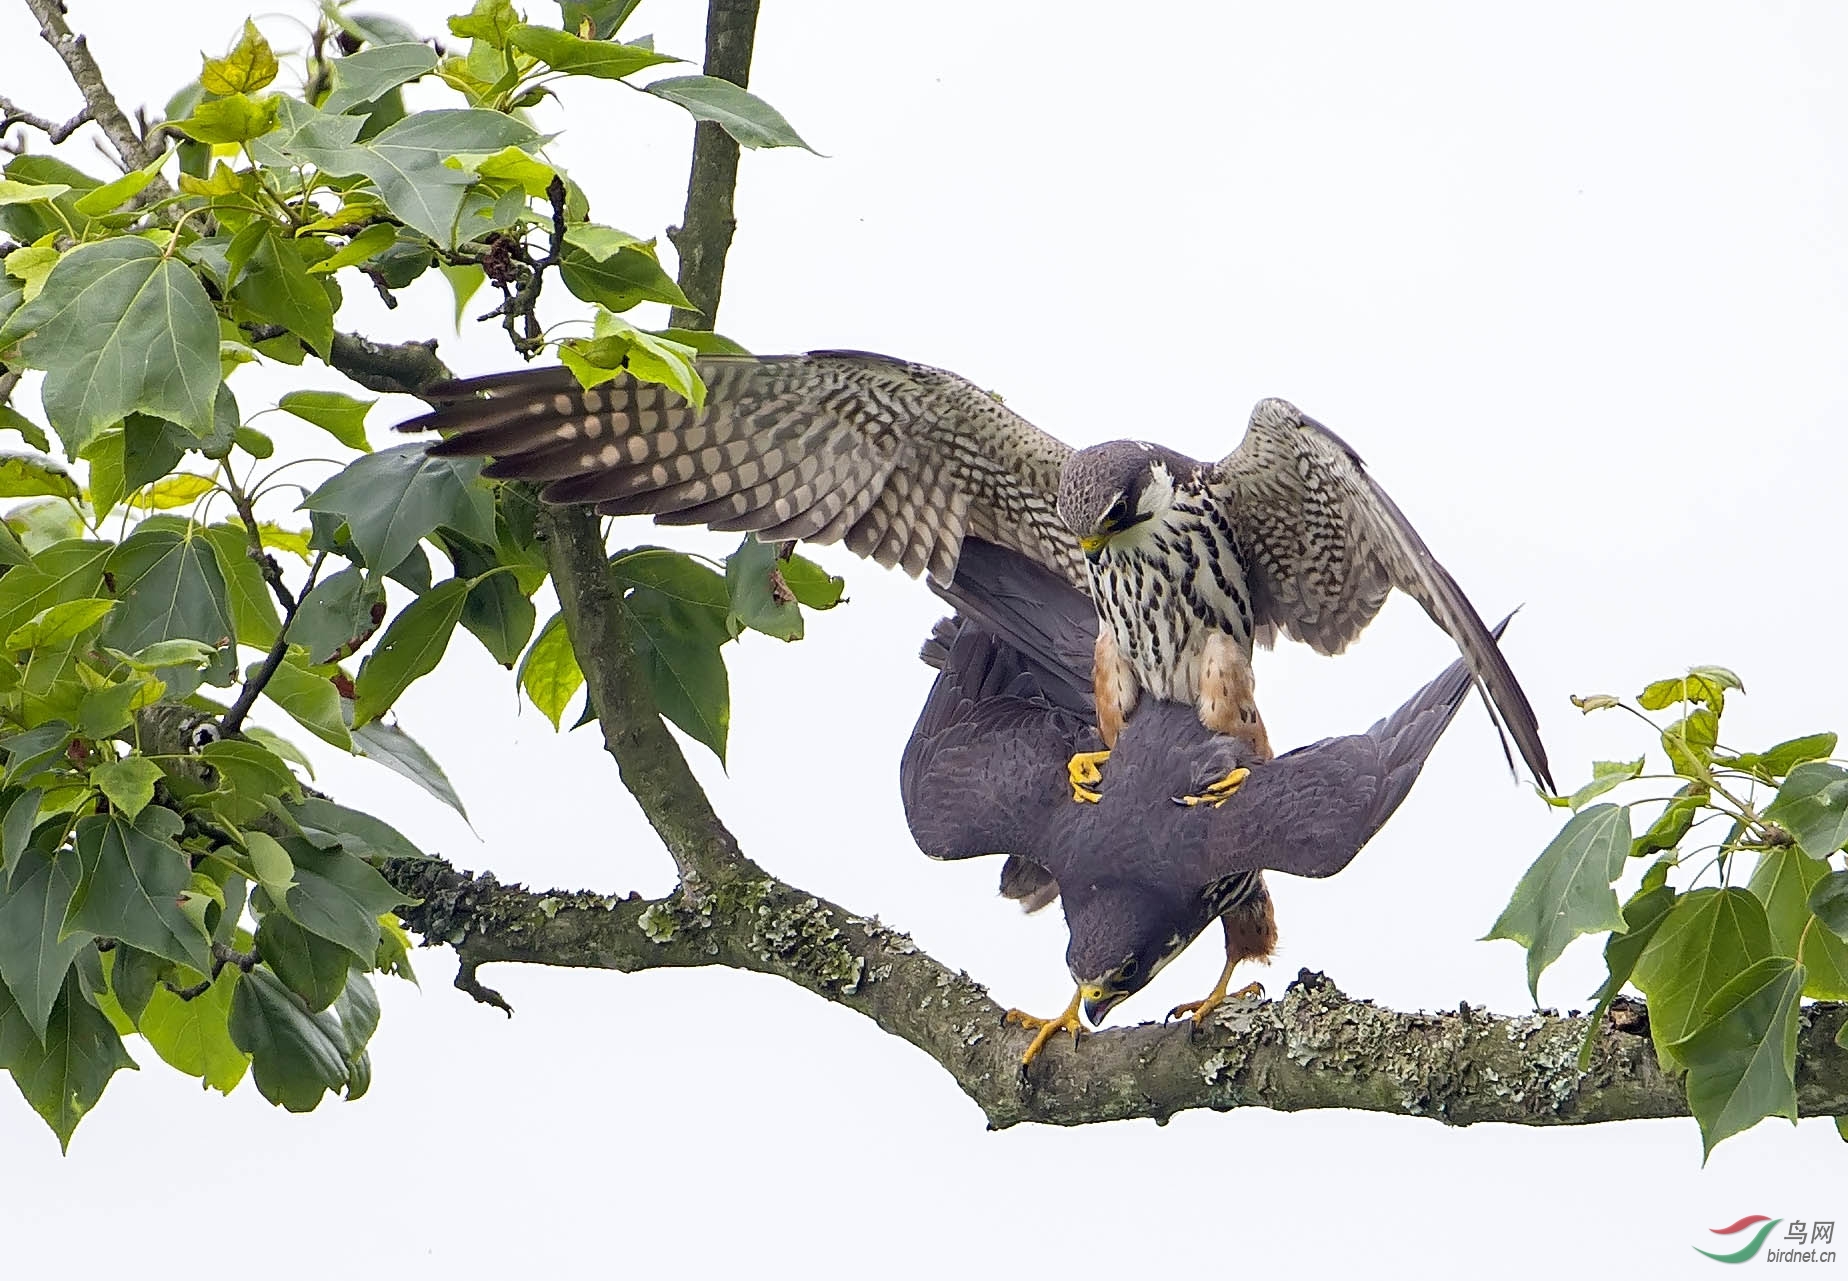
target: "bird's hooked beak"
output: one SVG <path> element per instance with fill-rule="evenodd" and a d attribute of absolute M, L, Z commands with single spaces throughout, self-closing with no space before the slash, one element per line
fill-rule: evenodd
<path fill-rule="evenodd" d="M 1101 1026 L 1103 1020 L 1113 1008 L 1130 994 L 1099 983 L 1081 984 L 1082 1009 L 1086 1019 L 1093 1027 Z"/>
<path fill-rule="evenodd" d="M 1111 532 L 1105 531 L 1100 531 L 1079 537 L 1080 546 L 1088 560 L 1096 560 L 1109 540 Z"/>

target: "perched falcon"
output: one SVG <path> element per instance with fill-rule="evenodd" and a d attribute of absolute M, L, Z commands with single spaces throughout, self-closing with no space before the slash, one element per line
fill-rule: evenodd
<path fill-rule="evenodd" d="M 909 827 L 923 852 L 940 859 L 1007 854 L 1001 890 L 1034 906 L 1062 897 L 1070 936 L 1066 959 L 1078 990 L 1064 1013 L 1048 1021 L 1012 1012 L 1010 1019 L 1037 1028 L 1027 1062 L 1060 1030 L 1080 1030 L 1080 1011 L 1093 1023 L 1148 982 L 1217 918 L 1223 925 L 1227 960 L 1208 997 L 1171 1011 L 1203 1019 L 1223 998 L 1240 961 L 1268 959 L 1277 937 L 1264 869 L 1321 878 L 1340 871 L 1398 807 L 1470 687 L 1469 672 L 1461 659 L 1391 716 L 1361 734 L 1328 739 L 1268 760 L 1254 757 L 1245 739 L 1209 733 L 1184 704 L 1156 701 L 1128 722 L 1114 750 L 1111 785 L 1096 805 L 1071 805 L 1058 759 L 1096 742 L 1085 661 L 1088 610 L 1076 593 L 1005 551 L 972 539 L 949 597 L 960 615 L 939 623 L 923 657 L 941 670 L 902 758 L 901 786 Z M 1164 802 L 1230 773 L 1245 775 L 1235 795 L 1219 808 L 1180 808 Z"/>
<path fill-rule="evenodd" d="M 969 536 L 1024 554 L 1092 595 L 1099 619 L 1092 671 L 1104 750 L 1110 747 L 1142 692 L 1197 706 L 1203 725 L 1241 736 L 1256 757 L 1270 751 L 1252 696 L 1250 650 L 1282 630 L 1324 653 L 1339 653 L 1375 615 L 1394 586 L 1411 594 L 1459 645 L 1472 676 L 1539 783 L 1553 787 L 1531 706 L 1474 608 L 1350 449 L 1329 431 L 1281 399 L 1258 403 L 1241 446 L 1215 465 L 1124 440 L 1076 451 L 1021 419 L 990 394 L 950 372 L 862 352 L 818 352 L 777 358 L 701 357 L 707 401 L 697 409 L 671 391 L 626 376 L 586 391 L 565 368 L 532 369 L 457 382 L 437 389 L 442 406 L 401 428 L 450 432 L 433 453 L 493 456 L 487 475 L 544 482 L 544 498 L 780 540 L 843 541 L 855 552 L 949 584 Z M 1093 800 L 1103 749 L 1070 762 L 1074 796 Z M 1222 780 L 1200 798 L 1221 801 L 1232 785 Z"/>

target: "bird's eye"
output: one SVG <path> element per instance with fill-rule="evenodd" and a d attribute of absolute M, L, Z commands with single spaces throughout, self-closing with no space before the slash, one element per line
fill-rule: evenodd
<path fill-rule="evenodd" d="M 1139 970 L 1139 963 L 1136 959 L 1131 959 L 1122 966 L 1120 970 L 1121 977 L 1125 979 L 1131 979 L 1135 977 Z"/>
<path fill-rule="evenodd" d="M 1113 503 L 1107 511 L 1104 519 L 1106 525 L 1120 525 L 1128 520 L 1130 513 L 1126 496 L 1119 496 Z"/>

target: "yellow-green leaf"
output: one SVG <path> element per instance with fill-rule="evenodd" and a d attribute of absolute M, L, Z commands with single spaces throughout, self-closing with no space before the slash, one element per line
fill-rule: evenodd
<path fill-rule="evenodd" d="M 268 86 L 278 74 L 279 66 L 269 43 L 250 20 L 246 19 L 240 40 L 224 58 L 205 58 L 200 78 L 201 84 L 208 93 L 222 96 L 254 92 Z"/>

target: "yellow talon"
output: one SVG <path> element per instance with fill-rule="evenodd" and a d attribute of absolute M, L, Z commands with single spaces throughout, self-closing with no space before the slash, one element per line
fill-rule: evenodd
<path fill-rule="evenodd" d="M 1107 750 L 1092 752 L 1083 752 L 1073 755 L 1068 762 L 1068 776 L 1073 792 L 1072 801 L 1082 803 L 1098 803 L 1102 796 L 1094 787 L 1102 781 L 1102 774 L 1099 766 L 1112 754 Z"/>
<path fill-rule="evenodd" d="M 1070 1030 L 1075 1042 L 1085 1030 L 1079 1015 L 1082 998 L 1080 990 L 1063 1013 L 1051 1019 L 1042 1019 L 1014 1009 L 1007 1010 L 1003 1022 L 1037 1030 L 1037 1034 L 1023 1055 L 1021 1061 L 1022 1069 L 1029 1065 L 1058 1032 Z"/>
<path fill-rule="evenodd" d="M 1230 771 L 1223 777 L 1206 786 L 1200 793 L 1172 798 L 1176 803 L 1188 806 L 1209 805 L 1217 807 L 1233 796 L 1250 774 L 1250 769 L 1239 767 Z"/>
<path fill-rule="evenodd" d="M 1175 1007 L 1166 1017 L 1170 1020 L 1191 1014 L 1197 1025 L 1201 1024 L 1212 1011 L 1226 999 L 1262 998 L 1265 994 L 1262 984 L 1254 981 L 1235 992 L 1226 994 L 1223 982 L 1203 1000 L 1184 1003 Z"/>

